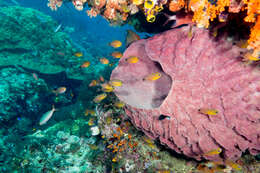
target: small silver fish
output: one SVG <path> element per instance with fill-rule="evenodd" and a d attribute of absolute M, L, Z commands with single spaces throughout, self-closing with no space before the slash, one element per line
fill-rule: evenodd
<path fill-rule="evenodd" d="M 44 114 L 43 115 L 40 120 L 39 123 L 39 125 L 43 125 L 43 124 L 47 123 L 47 122 L 52 116 L 55 111 L 57 111 L 57 109 L 55 109 L 54 105 L 53 105 L 51 110 L 47 112 Z"/>
<path fill-rule="evenodd" d="M 55 32 L 55 33 L 59 31 L 62 25 L 61 23 L 60 25 L 58 25 L 54 32 Z"/>

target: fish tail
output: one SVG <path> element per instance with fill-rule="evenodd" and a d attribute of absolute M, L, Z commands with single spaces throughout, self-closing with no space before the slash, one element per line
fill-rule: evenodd
<path fill-rule="evenodd" d="M 54 111 L 58 111 L 60 109 L 55 108 L 55 105 L 53 103 L 52 108 Z"/>
<path fill-rule="evenodd" d="M 58 93 L 56 90 L 55 90 L 51 90 L 52 93 L 56 94 L 57 97 Z"/>

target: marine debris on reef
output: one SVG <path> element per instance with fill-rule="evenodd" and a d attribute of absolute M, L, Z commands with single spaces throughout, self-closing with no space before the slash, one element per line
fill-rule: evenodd
<path fill-rule="evenodd" d="M 187 13 L 192 14 L 192 20 L 198 27 L 205 28 L 209 28 L 212 22 L 216 21 L 220 23 L 226 23 L 230 18 L 228 17 L 234 14 L 239 14 L 244 18 L 244 22 L 250 27 L 250 35 L 248 40 L 248 44 L 247 48 L 252 51 L 251 55 L 258 58 L 260 55 L 260 1 L 258 0 L 132 0 L 134 1 L 126 0 L 114 0 L 92 0 L 88 1 L 84 0 L 71 0 L 73 4 L 77 10 L 82 10 L 86 3 L 92 8 L 86 12 L 90 17 L 100 14 L 110 21 L 112 23 L 117 23 L 119 24 L 127 20 L 129 16 L 133 15 L 140 11 L 146 16 L 146 20 L 151 23 L 155 21 L 157 14 L 166 9 L 172 12 L 178 13 L 183 10 Z M 49 0 L 49 5 L 52 10 L 57 10 L 57 7 L 60 7 L 63 1 L 61 0 Z"/>
<path fill-rule="evenodd" d="M 201 160 L 205 159 L 214 161 L 225 160 L 236 160 L 241 157 L 242 153 L 248 150 L 251 154 L 255 155 L 260 152 L 260 140 L 259 136 L 260 132 L 259 115 L 259 94 L 260 74 L 259 67 L 255 65 L 244 65 L 241 60 L 241 52 L 245 50 L 234 45 L 224 37 L 217 40 L 210 36 L 209 31 L 198 28 L 193 28 L 193 33 L 192 38 L 188 36 L 189 26 L 168 31 L 145 40 L 139 40 L 134 43 L 124 52 L 124 56 L 120 60 L 118 65 L 112 72 L 111 79 L 120 79 L 124 84 L 119 88 L 115 88 L 114 92 L 119 99 L 126 103 L 125 110 L 128 115 L 135 126 L 139 128 L 150 137 L 154 139 L 159 139 L 162 144 L 164 144 L 177 152 L 196 159 Z M 160 72 L 161 77 L 154 81 L 143 81 L 144 77 L 152 73 Z M 141 60 L 137 63 L 133 64 L 126 64 L 125 60 L 130 56 L 136 56 Z M 170 117 L 168 118 L 160 119 L 161 114 Z"/>

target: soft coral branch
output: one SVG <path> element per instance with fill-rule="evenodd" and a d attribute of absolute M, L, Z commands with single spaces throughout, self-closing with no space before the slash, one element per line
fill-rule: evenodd
<path fill-rule="evenodd" d="M 56 11 L 58 8 L 59 7 L 62 5 L 63 1 L 64 0 L 47 0 L 49 1 L 47 5 L 48 5 L 48 8 L 49 6 L 52 10 Z"/>

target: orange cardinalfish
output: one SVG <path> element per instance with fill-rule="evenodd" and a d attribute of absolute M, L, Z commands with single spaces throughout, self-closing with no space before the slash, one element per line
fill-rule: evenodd
<path fill-rule="evenodd" d="M 198 110 L 199 113 L 207 115 L 217 115 L 218 113 L 219 112 L 215 109 L 208 109 L 202 108 Z"/>
<path fill-rule="evenodd" d="M 225 164 L 229 166 L 233 169 L 237 171 L 242 170 L 242 166 L 241 165 L 230 160 L 227 160 L 226 159 Z"/>
<path fill-rule="evenodd" d="M 214 149 L 207 152 L 202 155 L 206 156 L 211 156 L 220 154 L 222 151 L 222 149 L 220 148 L 216 148 L 218 149 Z"/>
<path fill-rule="evenodd" d="M 121 101 L 117 101 L 119 102 L 115 102 L 114 105 L 115 107 L 119 108 L 123 108 L 125 105 L 125 103 Z"/>
<path fill-rule="evenodd" d="M 113 79 L 109 81 L 109 84 L 114 87 L 117 87 L 122 86 L 123 82 L 121 80 L 117 79 Z"/>
<path fill-rule="evenodd" d="M 94 118 L 90 118 L 88 122 L 89 127 L 90 126 L 93 126 L 95 122 Z"/>
<path fill-rule="evenodd" d="M 77 52 L 73 55 L 77 57 L 82 57 L 83 55 L 83 53 L 81 52 Z"/>
<path fill-rule="evenodd" d="M 101 83 L 102 90 L 105 92 L 112 92 L 114 89 L 112 85 L 111 87 L 111 85 L 107 83 L 103 83 L 102 85 Z"/>
<path fill-rule="evenodd" d="M 95 111 L 94 110 L 86 109 L 84 113 L 85 116 L 88 116 L 89 114 L 93 116 L 95 115 Z"/>
<path fill-rule="evenodd" d="M 89 87 L 92 87 L 97 85 L 98 83 L 98 81 L 96 80 L 92 80 L 90 84 L 89 83 Z"/>
<path fill-rule="evenodd" d="M 125 59 L 125 61 L 129 63 L 137 63 L 139 60 L 140 59 L 136 56 L 131 56 Z"/>
<path fill-rule="evenodd" d="M 106 93 L 102 93 L 104 94 L 97 95 L 93 100 L 95 103 L 99 103 L 107 97 L 107 94 Z"/>
<path fill-rule="evenodd" d="M 101 82 L 104 82 L 105 80 L 103 76 L 100 76 L 99 79 Z"/>
<path fill-rule="evenodd" d="M 143 78 L 143 81 L 153 81 L 157 80 L 161 77 L 161 73 L 157 72 L 156 73 L 152 73 Z"/>
<path fill-rule="evenodd" d="M 117 162 L 117 158 L 115 156 L 112 160 L 112 162 Z"/>
<path fill-rule="evenodd" d="M 88 61 L 84 62 L 80 67 L 82 68 L 86 68 L 90 66 L 90 62 Z"/>
<path fill-rule="evenodd" d="M 53 90 L 51 91 L 57 95 L 60 94 L 65 93 L 67 89 L 65 88 L 67 87 L 60 87 L 55 90 Z"/>
<path fill-rule="evenodd" d="M 122 42 L 118 40 L 115 40 L 111 42 L 110 41 L 109 45 L 114 48 L 118 48 L 122 46 Z"/>
<path fill-rule="evenodd" d="M 109 60 L 106 58 L 100 58 L 100 62 L 103 64 L 109 64 Z"/>
<path fill-rule="evenodd" d="M 112 67 L 113 67 L 115 63 L 110 63 L 109 66 Z"/>
<path fill-rule="evenodd" d="M 115 58 L 120 58 L 124 55 L 120 52 L 116 51 L 112 53 L 111 56 L 113 56 Z"/>
<path fill-rule="evenodd" d="M 203 173 L 212 173 L 219 172 L 223 172 L 223 168 L 225 167 L 221 166 L 220 168 L 220 165 L 214 163 L 208 162 L 204 164 L 202 164 L 202 163 L 198 165 L 196 169 L 200 172 Z"/>
<path fill-rule="evenodd" d="M 131 30 L 127 30 L 126 43 L 126 47 L 127 47 L 132 43 L 138 40 L 140 40 L 140 36 Z"/>

